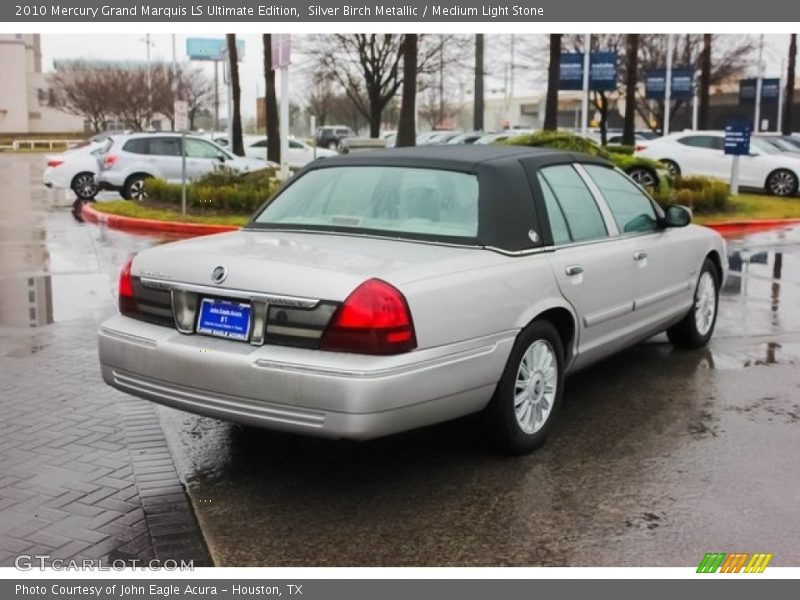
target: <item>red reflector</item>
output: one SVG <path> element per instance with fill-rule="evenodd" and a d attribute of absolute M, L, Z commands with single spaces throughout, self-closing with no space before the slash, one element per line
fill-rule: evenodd
<path fill-rule="evenodd" d="M 635 145 L 635 149 L 634 147 L 635 152 L 638 152 L 643 151 L 647 149 L 647 146 L 645 145 Z"/>
<path fill-rule="evenodd" d="M 109 169 L 111 167 L 117 162 L 118 158 L 116 155 L 107 154 L 104 158 L 104 167 L 105 169 Z"/>
<path fill-rule="evenodd" d="M 133 283 L 131 270 L 134 257 L 132 256 L 125 264 L 120 272 L 118 292 L 120 313 L 124 315 L 130 315 L 138 313 L 138 309 L 134 297 Z"/>
<path fill-rule="evenodd" d="M 322 338 L 321 348 L 325 350 L 372 354 L 395 354 L 413 350 L 416 346 L 415 334 L 408 305 L 404 296 L 396 288 L 379 279 L 370 279 L 356 288 L 334 314 Z"/>
<path fill-rule="evenodd" d="M 46 163 L 48 167 L 57 167 L 61 165 L 65 161 L 57 160 L 50 160 Z"/>

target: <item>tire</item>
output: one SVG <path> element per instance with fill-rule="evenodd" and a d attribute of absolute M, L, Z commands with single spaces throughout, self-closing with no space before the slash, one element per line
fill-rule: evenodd
<path fill-rule="evenodd" d="M 89 172 L 82 172 L 75 175 L 70 185 L 70 187 L 79 200 L 90 200 L 94 199 L 98 192 L 97 186 L 94 180 L 94 174 Z"/>
<path fill-rule="evenodd" d="M 629 177 L 643 188 L 656 188 L 658 185 L 658 175 L 650 169 L 645 167 L 631 167 L 627 173 Z"/>
<path fill-rule="evenodd" d="M 337 150 L 338 144 L 338 142 L 333 140 L 332 140 L 328 142 L 327 147 L 328 149 L 333 150 Z"/>
<path fill-rule="evenodd" d="M 718 313 L 720 275 L 717 268 L 711 260 L 706 257 L 699 276 L 694 295 L 694 301 L 691 308 L 681 321 L 667 330 L 667 335 L 671 343 L 677 347 L 688 349 L 696 349 L 705 346 L 713 335 Z"/>
<path fill-rule="evenodd" d="M 798 178 L 796 174 L 791 171 L 784 169 L 779 169 L 772 172 L 767 178 L 765 187 L 768 194 L 784 197 L 788 196 L 792 196 L 796 194 L 798 190 Z"/>
<path fill-rule="evenodd" d="M 661 159 L 660 161 L 666 168 L 669 173 L 672 177 L 681 177 L 681 171 L 679 165 L 675 162 L 671 160 L 667 159 Z"/>
<path fill-rule="evenodd" d="M 147 198 L 147 194 L 144 188 L 144 182 L 152 176 L 145 174 L 134 174 L 127 179 L 123 185 L 122 194 L 123 198 L 130 200 L 134 200 L 141 201 Z"/>
<path fill-rule="evenodd" d="M 560 405 L 564 387 L 564 354 L 562 342 L 557 330 L 548 320 L 535 321 L 523 330 L 517 338 L 493 397 L 485 411 L 488 431 L 494 443 L 505 452 L 516 454 L 531 452 L 543 443 Z M 526 378 L 526 365 L 534 370 Z"/>

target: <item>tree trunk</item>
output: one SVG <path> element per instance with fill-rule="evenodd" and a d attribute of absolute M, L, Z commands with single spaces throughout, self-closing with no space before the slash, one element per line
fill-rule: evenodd
<path fill-rule="evenodd" d="M 418 34 L 405 34 L 403 46 L 403 81 L 401 106 L 396 146 L 414 146 L 416 137 L 415 124 L 415 106 L 417 75 Z"/>
<path fill-rule="evenodd" d="M 558 125 L 558 95 L 560 76 L 560 62 L 562 34 L 550 34 L 550 52 L 548 70 L 548 76 L 547 91 L 545 109 L 545 116 L 543 126 L 543 130 L 556 130 Z"/>
<path fill-rule="evenodd" d="M 790 136 L 793 130 L 793 111 L 797 49 L 797 34 L 791 34 L 788 61 L 786 88 L 786 94 L 782 124 L 782 133 Z"/>
<path fill-rule="evenodd" d="M 698 127 L 701 131 L 709 129 L 710 92 L 711 78 L 711 58 L 712 38 L 712 34 L 704 34 L 703 39 L 703 49 L 701 55 L 701 72 L 699 101 L 698 114 Z"/>
<path fill-rule="evenodd" d="M 475 34 L 475 54 L 474 77 L 474 97 L 473 120 L 473 129 L 481 132 L 484 128 L 484 34 Z"/>
<path fill-rule="evenodd" d="M 382 117 L 382 108 L 380 100 L 380 89 L 370 90 L 369 96 L 370 110 L 369 126 L 370 128 L 370 138 L 377 139 L 380 135 L 380 129 Z"/>
<path fill-rule="evenodd" d="M 608 118 L 608 100 L 604 91 L 598 91 L 597 93 L 599 102 L 598 103 L 598 107 L 600 114 L 600 123 L 601 145 L 605 146 L 607 144 Z"/>
<path fill-rule="evenodd" d="M 627 40 L 626 75 L 625 108 L 623 136 L 623 144 L 630 146 L 635 144 L 636 89 L 638 81 L 638 75 L 637 71 L 638 63 L 639 34 L 628 34 Z"/>
<path fill-rule="evenodd" d="M 241 100 L 238 65 L 238 55 L 235 34 L 226 34 L 227 44 L 230 66 L 230 72 L 232 95 L 233 115 L 229 116 L 232 118 L 232 138 L 230 147 L 233 153 L 238 156 L 244 156 L 241 119 L 241 110 L 240 106 Z"/>
<path fill-rule="evenodd" d="M 263 34 L 264 58 L 265 92 L 265 118 L 267 141 L 267 160 L 280 164 L 281 160 L 280 153 L 280 141 L 279 118 L 275 82 L 275 72 L 272 68 L 272 34 Z"/>

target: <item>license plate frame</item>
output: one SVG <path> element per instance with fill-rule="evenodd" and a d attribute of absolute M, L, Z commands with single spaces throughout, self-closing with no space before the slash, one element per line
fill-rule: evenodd
<path fill-rule="evenodd" d="M 196 332 L 203 335 L 225 339 L 245 342 L 249 341 L 252 325 L 252 307 L 250 303 L 214 298 L 201 298 L 196 327 Z"/>

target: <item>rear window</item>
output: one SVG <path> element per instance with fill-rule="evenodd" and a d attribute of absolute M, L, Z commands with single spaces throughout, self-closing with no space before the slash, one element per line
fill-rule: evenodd
<path fill-rule="evenodd" d="M 429 236 L 436 238 L 476 238 L 478 231 L 478 183 L 476 175 L 436 169 L 398 167 L 357 166 L 353 167 L 335 167 L 313 170 L 302 176 L 275 198 L 254 221 L 256 225 L 300 228 L 307 227 L 336 231 L 356 231 Z"/>
<path fill-rule="evenodd" d="M 139 154 L 148 154 L 148 139 L 144 138 L 135 138 L 127 141 L 124 145 L 123 150 L 127 152 Z"/>

